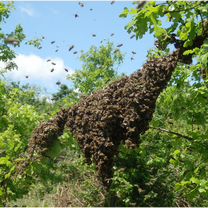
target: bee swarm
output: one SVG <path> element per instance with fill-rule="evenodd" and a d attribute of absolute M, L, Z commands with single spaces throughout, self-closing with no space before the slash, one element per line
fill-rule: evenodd
<path fill-rule="evenodd" d="M 77 140 L 86 158 L 87 163 L 95 162 L 98 172 L 105 187 L 109 187 L 113 173 L 112 169 L 115 156 L 118 154 L 119 146 L 120 144 L 125 143 L 129 148 L 133 148 L 139 146 L 139 135 L 143 134 L 148 128 L 149 123 L 152 118 L 153 113 L 155 109 L 155 104 L 158 97 L 165 88 L 177 63 L 178 57 L 178 52 L 174 52 L 173 54 L 163 58 L 153 60 L 146 63 L 143 68 L 129 77 L 125 77 L 118 81 L 116 81 L 111 84 L 105 89 L 97 92 L 81 100 L 80 103 L 67 110 L 63 110 L 52 120 L 47 123 L 43 123 L 34 133 L 30 141 L 28 152 L 35 152 L 42 155 L 52 144 L 55 139 L 62 134 L 65 126 L 71 131 Z"/>

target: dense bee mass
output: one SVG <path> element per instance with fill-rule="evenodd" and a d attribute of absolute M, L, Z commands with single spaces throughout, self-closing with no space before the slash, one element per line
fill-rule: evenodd
<path fill-rule="evenodd" d="M 139 136 L 147 130 L 155 108 L 155 104 L 158 97 L 161 92 L 166 86 L 177 63 L 178 57 L 178 52 L 174 52 L 173 54 L 163 58 L 153 60 L 146 63 L 141 70 L 137 71 L 129 77 L 125 77 L 111 84 L 105 89 L 97 92 L 81 100 L 80 103 L 67 110 L 62 110 L 55 118 L 55 119 L 47 123 L 43 123 L 34 133 L 32 138 L 30 141 L 28 151 L 31 155 L 35 153 L 43 155 L 52 144 L 55 139 L 62 134 L 65 126 L 71 131 L 77 140 L 85 156 L 88 163 L 95 162 L 98 172 L 98 173 L 107 188 L 110 184 L 110 180 L 113 174 L 112 170 L 114 159 L 118 152 L 120 144 L 124 143 L 130 148 L 137 147 L 140 141 Z"/>
<path fill-rule="evenodd" d="M 33 154 L 40 155 L 44 155 L 45 152 L 52 146 L 54 141 L 60 136 L 63 134 L 64 128 L 67 118 L 67 111 L 65 110 L 61 110 L 56 116 L 54 119 L 48 122 L 46 122 L 42 123 L 39 127 L 34 133 L 32 138 L 29 143 L 29 145 L 28 152 L 31 157 Z"/>
<path fill-rule="evenodd" d="M 68 110 L 68 116 L 66 125 L 77 139 L 81 147 L 86 158 L 87 162 L 95 162 L 98 172 L 102 179 L 104 184 L 108 186 L 111 176 L 112 178 L 112 169 L 114 157 L 117 155 L 120 143 L 124 143 L 131 148 L 136 147 L 139 143 L 139 135 L 145 132 L 148 128 L 149 121 L 151 120 L 155 107 L 156 100 L 160 93 L 166 86 L 171 77 L 172 72 L 176 66 L 178 57 L 177 52 L 167 57 L 151 61 L 144 65 L 142 69 L 129 77 L 125 77 L 120 80 L 113 83 L 105 89 L 94 94 L 84 99 L 79 104 Z"/>
<path fill-rule="evenodd" d="M 64 128 L 67 118 L 67 111 L 65 110 L 61 110 L 56 116 L 54 119 L 48 122 L 43 122 L 34 132 L 32 137 L 29 142 L 26 157 L 28 157 L 28 159 L 23 161 L 20 161 L 17 167 L 16 175 L 20 175 L 24 173 L 25 170 L 28 166 L 33 160 L 37 160 L 44 156 L 45 154 L 53 144 L 56 139 L 63 134 Z"/>

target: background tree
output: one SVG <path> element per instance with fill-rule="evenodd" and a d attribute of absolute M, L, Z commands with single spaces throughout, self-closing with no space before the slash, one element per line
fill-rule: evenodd
<path fill-rule="evenodd" d="M 2 27 L 0 27 L 0 61 L 4 62 L 6 64 L 5 67 L 0 69 L 0 75 L 2 75 L 6 72 L 15 68 L 17 68 L 17 66 L 13 60 L 16 56 L 14 49 L 16 47 L 20 47 L 21 43 L 26 39 L 26 37 L 23 30 L 23 27 L 19 24 L 14 27 L 14 30 L 9 33 L 5 33 L 2 29 Z M 13 2 L 0 2 L 0 24 L 2 25 L 6 23 L 6 21 L 9 17 L 11 12 L 15 9 L 14 4 Z M 35 47 L 39 48 L 44 37 L 43 37 L 35 39 L 26 41 L 25 44 L 34 46 Z"/>
<path fill-rule="evenodd" d="M 107 41 L 106 45 L 101 45 L 99 48 L 94 46 L 91 47 L 88 52 L 84 53 L 84 52 L 81 54 L 80 59 L 83 62 L 82 69 L 77 71 L 68 78 L 73 81 L 74 88 L 75 90 L 80 93 L 84 95 L 88 95 L 101 88 L 102 88 L 107 85 L 110 81 L 114 80 L 119 77 L 118 76 L 116 70 L 122 62 L 123 60 L 123 56 L 120 51 L 120 50 L 115 48 L 112 43 L 108 42 Z"/>
<path fill-rule="evenodd" d="M 126 26 L 126 30 L 130 33 L 135 33 L 136 38 L 141 38 L 148 32 L 152 33 L 156 39 L 156 44 L 157 48 L 163 51 L 169 46 L 173 44 L 175 48 L 182 46 L 187 50 L 183 52 L 185 56 L 183 61 L 191 64 L 190 55 L 198 56 L 198 62 L 206 68 L 207 68 L 207 41 L 200 50 L 198 47 L 201 40 L 201 36 L 207 35 L 207 31 L 208 17 L 207 13 L 208 7 L 206 1 L 194 2 L 177 2 L 167 1 L 163 3 L 159 3 L 152 1 L 147 3 L 140 9 L 130 9 L 126 8 L 120 16 L 121 17 L 126 17 L 129 15 L 133 16 L 131 22 Z M 199 37 L 197 43 L 192 41 L 197 37 Z M 164 26 L 165 21 L 168 26 Z M 192 46 L 192 50 L 188 49 Z"/>
<path fill-rule="evenodd" d="M 19 25 L 17 25 L 11 33 L 7 34 L 5 34 L 2 30 L 2 26 L 0 29 L 0 61 L 6 62 L 7 63 L 5 68 L 4 69 L 0 69 L 0 74 L 2 74 L 8 70 L 10 70 L 18 66 L 11 60 L 15 58 L 15 53 L 12 49 L 11 46 L 16 47 L 16 46 L 20 46 L 20 43 L 24 40 L 25 36 L 23 32 L 23 28 Z M 0 24 L 3 25 L 6 21 L 6 20 L 9 16 L 12 10 L 14 9 L 13 5 L 14 4 L 10 2 L 8 3 L 0 2 Z"/>

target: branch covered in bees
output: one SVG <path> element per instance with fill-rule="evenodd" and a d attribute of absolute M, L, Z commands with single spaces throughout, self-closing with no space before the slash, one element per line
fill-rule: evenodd
<path fill-rule="evenodd" d="M 44 156 L 53 143 L 63 132 L 65 126 L 71 131 L 77 140 L 85 156 L 87 163 L 95 162 L 98 173 L 106 187 L 109 187 L 113 173 L 112 168 L 114 163 L 114 159 L 117 155 L 119 150 L 119 145 L 125 143 L 130 149 L 138 146 L 140 141 L 139 136 L 147 130 L 149 122 L 152 118 L 155 107 L 156 100 L 160 93 L 166 86 L 171 77 L 172 72 L 176 66 L 178 58 L 178 52 L 176 52 L 167 57 L 150 61 L 144 65 L 142 69 L 136 72 L 129 77 L 125 77 L 113 83 L 103 90 L 97 92 L 81 100 L 80 103 L 67 110 L 63 110 L 52 120 L 46 123 L 42 123 L 39 128 L 35 130 L 29 144 L 27 152 L 30 161 L 38 158 Z M 27 166 L 25 163 L 20 170 Z"/>
<path fill-rule="evenodd" d="M 112 83 L 108 87 L 82 99 L 79 103 L 67 110 L 63 110 L 52 120 L 47 123 L 43 123 L 34 133 L 29 143 L 28 154 L 30 155 L 30 159 L 36 155 L 44 156 L 55 140 L 62 134 L 65 127 L 71 131 L 77 140 L 85 156 L 87 163 L 95 162 L 98 173 L 105 187 L 108 188 L 110 185 L 113 172 L 112 170 L 115 158 L 118 154 L 120 144 L 125 144 L 130 148 L 134 148 L 138 146 L 140 142 L 139 136 L 149 129 L 149 122 L 151 121 L 155 107 L 156 101 L 161 92 L 165 89 L 178 62 L 183 56 L 183 49 L 177 51 L 166 57 L 151 60 L 146 63 L 141 70 L 139 70 L 129 77 L 125 77 Z M 201 38 L 199 42 L 202 43 Z"/>
<path fill-rule="evenodd" d="M 20 175 L 24 173 L 25 169 L 29 166 L 29 164 L 35 160 L 37 160 L 41 159 L 41 157 L 45 155 L 56 139 L 63 134 L 64 128 L 66 122 L 67 116 L 67 111 L 63 109 L 58 113 L 54 119 L 48 122 L 43 122 L 33 133 L 33 135 L 29 142 L 28 147 L 26 154 L 27 159 L 20 162 L 18 166 L 17 167 L 16 175 Z"/>

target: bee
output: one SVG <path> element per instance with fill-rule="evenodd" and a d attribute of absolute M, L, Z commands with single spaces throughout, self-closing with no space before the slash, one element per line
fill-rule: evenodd
<path fill-rule="evenodd" d="M 57 64 L 53 62 L 50 64 L 55 65 Z"/>
<path fill-rule="evenodd" d="M 117 45 L 117 47 L 122 47 L 123 45 L 124 44 L 121 44 Z"/>
<path fill-rule="evenodd" d="M 68 72 L 68 69 L 65 68 L 64 70 L 67 72 Z"/>
<path fill-rule="evenodd" d="M 78 4 L 82 7 L 84 7 L 84 4 L 82 2 L 78 2 Z"/>
<path fill-rule="evenodd" d="M 134 51 L 132 51 L 132 54 L 136 54 L 136 52 Z"/>
<path fill-rule="evenodd" d="M 51 60 L 52 59 L 48 59 L 47 62 L 50 62 Z"/>
<path fill-rule="evenodd" d="M 56 85 L 60 85 L 61 83 L 62 82 L 58 81 L 57 80 Z"/>
<path fill-rule="evenodd" d="M 69 51 L 71 51 L 74 47 L 74 45 L 72 45 L 71 47 L 70 45 Z"/>
<path fill-rule="evenodd" d="M 111 1 L 111 5 L 115 3 L 115 1 Z"/>
<path fill-rule="evenodd" d="M 75 14 L 75 18 L 78 18 L 80 16 L 77 14 Z"/>
<path fill-rule="evenodd" d="M 92 34 L 93 37 L 96 37 L 96 34 Z"/>
<path fill-rule="evenodd" d="M 77 54 L 77 51 L 76 51 L 74 52 L 73 53 L 73 54 Z"/>
<path fill-rule="evenodd" d="M 135 35 L 133 35 L 129 38 L 131 39 L 135 37 Z"/>
<path fill-rule="evenodd" d="M 111 37 L 114 36 L 114 32 L 113 34 L 112 32 Z"/>
<path fill-rule="evenodd" d="M 54 70 L 54 68 L 52 68 L 51 71 L 52 73 Z"/>
<path fill-rule="evenodd" d="M 55 42 L 56 41 L 52 41 L 51 44 L 54 44 Z"/>
<path fill-rule="evenodd" d="M 27 79 L 30 77 L 27 75 L 24 77 Z"/>
<path fill-rule="evenodd" d="M 93 11 L 92 7 L 91 9 L 90 7 L 90 11 Z"/>

